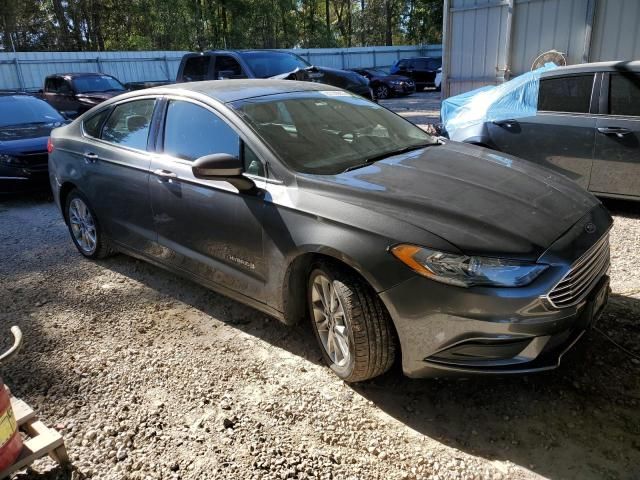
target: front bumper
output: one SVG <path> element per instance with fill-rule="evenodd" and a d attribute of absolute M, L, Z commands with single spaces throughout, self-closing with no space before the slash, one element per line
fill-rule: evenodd
<path fill-rule="evenodd" d="M 403 83 L 405 84 L 391 84 L 391 88 L 394 94 L 399 95 L 408 95 L 414 93 L 415 93 L 416 89 L 415 84 L 409 84 Z"/>
<path fill-rule="evenodd" d="M 44 190 L 48 187 L 49 179 L 47 169 L 47 164 L 37 165 L 20 167 L 14 166 L 0 165 L 0 193 L 9 193 L 26 192 Z"/>
<path fill-rule="evenodd" d="M 609 291 L 609 278 L 606 273 L 607 262 L 600 274 L 592 280 L 586 294 L 576 303 L 564 308 L 556 308 L 546 296 L 569 271 L 572 265 L 594 245 L 609 228 L 611 220 L 605 209 L 598 206 L 551 246 L 539 259 L 550 267 L 530 285 L 518 288 L 455 287 L 436 282 L 418 275 L 379 294 L 393 320 L 400 342 L 404 375 L 415 378 L 456 374 L 505 374 L 537 372 L 556 368 L 564 355 L 596 321 L 607 302 Z M 585 233 L 585 223 L 595 223 L 598 229 L 597 235 Z"/>

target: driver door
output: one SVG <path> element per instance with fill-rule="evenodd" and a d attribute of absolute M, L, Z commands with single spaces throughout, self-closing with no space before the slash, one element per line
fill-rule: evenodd
<path fill-rule="evenodd" d="M 264 300 L 264 281 L 267 268 L 264 261 L 262 236 L 263 201 L 261 197 L 239 191 L 228 182 L 198 179 L 192 174 L 192 164 L 197 158 L 214 153 L 226 153 L 247 158 L 258 186 L 264 185 L 264 170 L 256 157 L 250 154 L 236 132 L 211 107 L 189 100 L 169 99 L 166 103 L 163 128 L 159 140 L 161 153 L 152 158 L 150 186 L 151 201 L 162 261 L 211 283 L 217 284 L 260 301 Z"/>

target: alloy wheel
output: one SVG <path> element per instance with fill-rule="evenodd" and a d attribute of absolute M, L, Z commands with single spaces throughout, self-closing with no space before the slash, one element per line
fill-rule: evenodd
<path fill-rule="evenodd" d="M 380 99 L 385 99 L 388 97 L 389 93 L 388 89 L 385 85 L 381 85 L 377 87 L 376 92 L 376 97 Z"/>
<path fill-rule="evenodd" d="M 97 235 L 95 222 L 87 205 L 81 198 L 73 198 L 69 206 L 69 220 L 72 232 L 77 244 L 85 253 L 90 254 L 95 251 L 97 243 Z"/>
<path fill-rule="evenodd" d="M 324 349 L 332 362 L 341 367 L 347 365 L 350 360 L 350 343 L 345 312 L 337 292 L 330 279 L 320 274 L 314 278 L 312 286 L 311 299 L 315 325 Z"/>

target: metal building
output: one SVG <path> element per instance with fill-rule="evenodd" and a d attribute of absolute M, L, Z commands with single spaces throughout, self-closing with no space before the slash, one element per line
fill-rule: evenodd
<path fill-rule="evenodd" d="M 544 52 L 555 50 L 563 53 L 568 64 L 612 60 L 631 60 L 640 58 L 640 0 L 444 0 L 443 63 L 443 96 L 447 97 L 486 85 L 497 84 L 530 70 L 535 59 Z"/>

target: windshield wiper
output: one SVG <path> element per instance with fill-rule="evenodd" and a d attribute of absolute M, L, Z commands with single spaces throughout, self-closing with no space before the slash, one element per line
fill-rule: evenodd
<path fill-rule="evenodd" d="M 441 144 L 441 142 L 433 142 L 405 147 L 389 152 L 387 152 L 367 158 L 363 163 L 351 166 L 341 172 L 344 173 L 357 169 L 365 167 L 377 161 L 379 161 L 389 157 L 412 151 L 421 149 L 427 147 Z"/>

